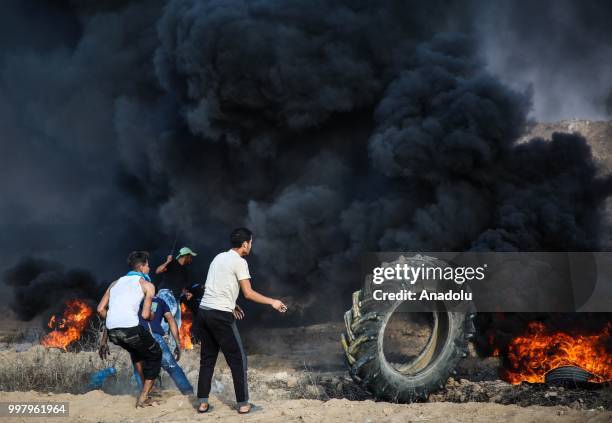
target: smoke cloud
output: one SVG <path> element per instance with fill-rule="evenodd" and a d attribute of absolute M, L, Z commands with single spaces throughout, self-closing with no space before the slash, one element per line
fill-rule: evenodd
<path fill-rule="evenodd" d="M 60 264 L 39 259 L 26 257 L 11 269 L 5 273 L 4 277 L 7 284 L 14 288 L 14 300 L 12 308 L 22 320 L 31 320 L 43 311 L 53 308 L 58 308 L 64 301 L 76 298 L 92 299 L 102 294 L 94 278 L 89 272 L 82 270 L 66 270 Z"/>
<path fill-rule="evenodd" d="M 513 86 L 518 87 L 531 87 L 534 103 L 534 115 L 538 121 L 552 121 L 571 118 L 592 119 L 608 119 L 612 110 L 612 82 L 609 76 L 612 71 L 612 46 L 610 42 L 610 30 L 608 22 L 612 16 L 612 5 L 607 2 L 577 2 L 569 0 L 547 0 L 535 2 L 520 0 L 512 3 L 479 2 L 475 9 L 476 17 L 474 25 L 482 42 L 482 49 L 491 71 Z"/>
<path fill-rule="evenodd" d="M 24 317 L 54 303 L 59 296 L 39 304 L 26 291 L 55 289 L 96 298 L 98 291 L 85 287 L 108 283 L 123 272 L 124 256 L 133 249 L 147 249 L 161 262 L 175 238 L 199 251 L 195 272 L 203 282 L 209 259 L 228 246 L 228 234 L 234 227 L 248 225 L 255 233 L 253 256 L 249 259 L 255 288 L 305 305 L 303 319 L 323 319 L 338 314 L 348 293 L 358 288 L 359 254 L 369 250 L 590 250 L 600 248 L 600 207 L 610 191 L 610 181 L 598 175 L 588 144 L 579 134 L 555 134 L 551 139 L 517 143 L 531 117 L 530 90 L 518 90 L 500 81 L 491 62 L 480 9 L 444 2 L 394 2 L 212 1 L 176 0 L 165 3 L 137 1 L 93 2 L 10 2 L 6 47 L 0 55 L 0 142 L 3 148 L 1 188 L 7 199 L 0 204 L 3 249 L 11 267 L 23 256 L 35 256 L 90 270 L 96 279 L 34 260 L 11 268 L 3 278 L 14 287 L 13 307 Z M 27 13 L 40 5 L 48 18 Z"/>

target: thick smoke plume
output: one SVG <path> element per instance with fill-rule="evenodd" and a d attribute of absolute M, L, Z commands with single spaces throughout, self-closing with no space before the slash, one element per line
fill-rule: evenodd
<path fill-rule="evenodd" d="M 126 253 L 134 249 L 150 249 L 158 261 L 167 253 L 174 237 L 200 251 L 196 272 L 203 280 L 209 258 L 227 246 L 228 231 L 245 224 L 256 233 L 251 267 L 255 286 L 300 303 L 312 318 L 325 319 L 345 307 L 339 299 L 359 287 L 359 254 L 369 250 L 590 250 L 600 248 L 600 209 L 611 188 L 607 179 L 598 177 L 589 146 L 579 134 L 555 134 L 552 139 L 516 144 L 529 120 L 530 94 L 509 88 L 488 71 L 472 7 L 445 2 L 265 1 L 214 1 L 174 0 L 164 5 L 141 1 L 49 3 L 42 7 L 63 30 L 58 32 L 40 16 L 28 13 L 38 2 L 11 2 L 8 38 L 0 57 L 0 139 L 4 152 L 0 162 L 6 175 L 0 185 L 8 200 L 0 205 L 5 247 L 11 263 L 24 255 L 36 255 L 92 271 L 102 283 L 120 275 Z M 57 278 L 30 277 L 32 286 L 75 286 L 66 271 Z M 34 314 L 42 307 L 17 290 L 15 309 Z"/>
<path fill-rule="evenodd" d="M 532 87 L 535 117 L 540 121 L 552 121 L 570 118 L 593 119 L 609 119 L 612 111 L 612 82 L 609 76 L 612 71 L 612 50 L 609 21 L 612 16 L 612 3 L 599 1 L 579 2 L 568 0 L 544 0 L 538 1 L 519 0 L 511 2 L 477 2 L 474 25 L 482 42 L 482 49 L 491 71 L 513 86 Z"/>
<path fill-rule="evenodd" d="M 15 266 L 5 273 L 4 278 L 7 284 L 14 288 L 14 296 L 13 309 L 22 320 L 30 320 L 43 311 L 53 308 L 58 308 L 67 300 L 76 298 L 93 299 L 102 294 L 91 273 L 83 270 L 66 270 L 60 264 L 33 258 L 24 258 Z"/>

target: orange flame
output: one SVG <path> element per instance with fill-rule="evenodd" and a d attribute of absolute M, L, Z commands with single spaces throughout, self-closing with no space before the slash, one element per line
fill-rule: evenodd
<path fill-rule="evenodd" d="M 63 313 L 63 317 L 58 320 L 55 315 L 51 316 L 47 325 L 54 330 L 44 336 L 41 342 L 42 346 L 60 348 L 65 350 L 73 342 L 80 338 L 87 325 L 88 320 L 94 312 L 84 301 L 77 299 L 66 301 L 66 308 Z"/>
<path fill-rule="evenodd" d="M 495 335 L 493 334 L 489 334 L 488 336 L 488 340 L 490 345 L 494 345 L 496 341 L 495 340 Z M 500 352 L 498 347 L 494 347 L 494 348 L 491 354 L 494 357 L 499 357 L 500 353 Z"/>
<path fill-rule="evenodd" d="M 190 309 L 186 307 L 185 303 L 181 303 L 181 325 L 179 333 L 181 348 L 184 349 L 193 349 L 193 346 L 191 338 L 191 328 L 193 323 L 192 318 L 192 313 Z"/>
<path fill-rule="evenodd" d="M 606 351 L 606 344 L 610 342 L 612 323 L 608 323 L 601 333 L 585 335 L 570 335 L 561 331 L 547 333 L 545 325 L 540 322 L 530 322 L 525 335 L 514 338 L 508 346 L 506 354 L 508 365 L 501 372 L 500 376 L 505 380 L 513 384 L 518 384 L 522 382 L 543 383 L 547 372 L 561 366 L 571 365 L 579 367 L 593 374 L 592 382 L 604 382 L 612 380 L 612 356 Z"/>

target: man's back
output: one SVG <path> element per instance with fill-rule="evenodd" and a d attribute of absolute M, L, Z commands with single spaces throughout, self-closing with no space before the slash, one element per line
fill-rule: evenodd
<path fill-rule="evenodd" d="M 151 309 L 154 313 L 154 317 L 151 321 L 143 319 L 139 314 L 139 321 L 140 325 L 154 333 L 158 334 L 163 336 L 165 333 L 161 325 L 162 320 L 164 317 L 165 313 L 171 312 L 168 306 L 163 299 L 155 296 L 152 300 Z"/>
<path fill-rule="evenodd" d="M 106 321 L 106 326 L 108 329 L 133 327 L 138 325 L 139 321 L 138 313 L 140 305 L 144 295 L 140 282 L 141 276 L 136 275 L 122 277 L 110 288 L 109 305 Z"/>
<path fill-rule="evenodd" d="M 213 260 L 210 265 L 206 281 L 204 294 L 200 306 L 202 307 L 231 312 L 234 310 L 236 299 L 240 291 L 239 280 L 250 279 L 247 261 L 232 249 L 217 255 Z"/>

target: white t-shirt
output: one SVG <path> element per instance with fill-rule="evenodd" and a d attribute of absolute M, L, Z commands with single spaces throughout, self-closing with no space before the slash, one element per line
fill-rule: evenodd
<path fill-rule="evenodd" d="M 239 280 L 250 279 L 250 276 L 247 261 L 243 258 L 234 250 L 230 249 L 217 255 L 210 264 L 205 285 L 205 290 L 200 305 L 202 307 L 218 310 L 231 312 L 234 310 L 237 298 L 240 290 Z"/>

